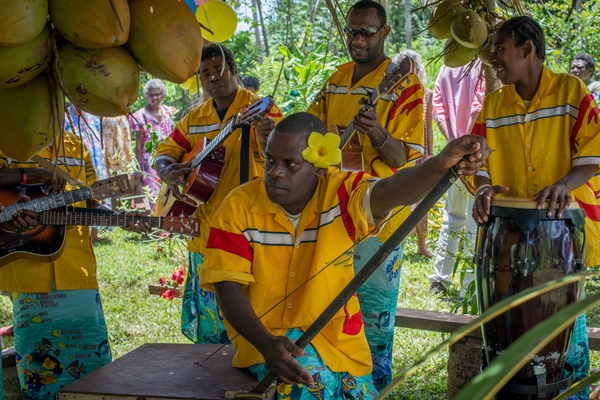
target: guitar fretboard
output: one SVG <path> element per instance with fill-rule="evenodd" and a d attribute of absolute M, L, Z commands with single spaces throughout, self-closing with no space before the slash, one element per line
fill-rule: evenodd
<path fill-rule="evenodd" d="M 38 222 L 43 225 L 65 225 L 88 226 L 113 226 L 126 227 L 135 222 L 141 221 L 148 224 L 151 228 L 162 228 L 162 217 L 142 217 L 134 215 L 111 214 L 93 213 L 69 212 L 53 211 L 49 211 L 40 214 L 38 218 Z"/>
<path fill-rule="evenodd" d="M 45 196 L 25 202 L 18 202 L 5 207 L 3 211 L 0 214 L 0 223 L 12 220 L 14 214 L 18 214 L 18 211 L 23 209 L 30 210 L 40 213 L 52 209 L 87 200 L 92 199 L 92 194 L 90 190 L 86 188 L 82 188 L 54 195 Z"/>
<path fill-rule="evenodd" d="M 192 161 L 190 167 L 195 168 L 205 159 L 207 155 L 211 153 L 217 146 L 221 144 L 224 139 L 231 133 L 236 125 L 237 118 L 233 118 L 219 134 L 212 140 L 206 146 Z"/>

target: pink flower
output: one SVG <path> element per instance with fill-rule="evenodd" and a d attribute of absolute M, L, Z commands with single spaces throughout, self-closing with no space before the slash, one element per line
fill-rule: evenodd
<path fill-rule="evenodd" d="M 183 277 L 184 273 L 184 267 L 182 266 L 180 266 L 179 271 L 179 275 L 182 275 Z"/>
<path fill-rule="evenodd" d="M 183 284 L 184 280 L 184 276 L 182 275 L 178 275 L 178 277 L 176 281 L 179 285 Z"/>
<path fill-rule="evenodd" d="M 177 275 L 174 270 L 173 273 L 171 277 L 171 280 L 175 282 L 177 281 L 177 279 L 178 275 Z"/>
<path fill-rule="evenodd" d="M 163 279 L 162 276 L 159 280 L 159 283 L 162 285 L 164 285 L 166 281 L 164 277 Z"/>

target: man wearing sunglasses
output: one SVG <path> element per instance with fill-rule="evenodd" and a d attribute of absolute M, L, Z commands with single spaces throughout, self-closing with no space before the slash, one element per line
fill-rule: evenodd
<path fill-rule="evenodd" d="M 391 30 L 387 23 L 386 11 L 381 5 L 371 0 L 360 0 L 351 7 L 348 13 L 344 30 L 349 51 L 352 61 L 337 67 L 337 71 L 330 77 L 307 111 L 321 119 L 327 126 L 336 125 L 339 130 L 344 130 L 352 121 L 360 143 L 355 143 L 351 138 L 349 148 L 358 149 L 359 155 L 358 169 L 382 178 L 390 176 L 399 169 L 419 159 L 423 153 L 423 88 L 415 74 L 410 75 L 410 82 L 405 81 L 400 88 L 381 97 L 374 109 L 363 109 L 364 99 L 394 67 L 384 51 L 384 43 Z M 397 302 L 403 249 L 401 244 L 357 293 L 367 336 L 373 359 L 373 377 L 376 387 L 380 389 L 390 382 L 392 373 L 391 360 L 394 331 L 394 318 Z M 403 221 L 410 212 L 410 208 L 399 208 L 376 237 L 370 237 L 357 244 L 354 253 L 354 263 L 355 273 L 359 271 L 374 253 Z M 343 161 L 341 169 L 349 169 Z"/>

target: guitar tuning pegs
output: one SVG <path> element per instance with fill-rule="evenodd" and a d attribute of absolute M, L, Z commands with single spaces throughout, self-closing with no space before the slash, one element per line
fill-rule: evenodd
<path fill-rule="evenodd" d="M 398 87 L 399 90 L 400 88 L 400 91 L 403 91 L 405 88 L 401 83 Z"/>
<path fill-rule="evenodd" d="M 406 82 L 408 85 L 412 84 L 412 82 L 409 77 L 408 79 L 407 77 Z"/>

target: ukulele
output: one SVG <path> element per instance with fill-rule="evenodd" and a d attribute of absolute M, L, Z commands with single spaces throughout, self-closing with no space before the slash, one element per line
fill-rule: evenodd
<path fill-rule="evenodd" d="M 112 211 L 79 208 L 74 211 L 70 210 L 64 211 L 48 211 L 39 214 L 37 220 L 40 225 L 33 229 L 22 234 L 0 231 L 0 267 L 17 259 L 27 259 L 42 262 L 48 262 L 57 259 L 61 254 L 66 235 L 66 226 L 115 226 L 126 227 L 138 221 L 146 222 L 152 228 L 161 229 L 177 234 L 197 236 L 200 234 L 200 220 L 195 218 L 173 217 L 143 217 L 136 215 L 113 214 Z"/>
<path fill-rule="evenodd" d="M 0 189 L 0 203 L 4 205 L 4 210 L 0 212 L 0 223 L 6 222 L 12 220 L 14 214 L 18 214 L 18 211 L 22 209 L 31 210 L 39 213 L 45 211 L 90 199 L 95 199 L 102 200 L 132 194 L 132 189 L 129 183 L 129 179 L 127 174 L 120 175 L 97 181 L 88 187 L 83 187 L 79 189 L 51 195 L 44 196 L 44 189 L 48 186 L 45 184 L 21 185 L 6 187 Z M 24 202 L 17 202 L 21 197 L 31 197 L 34 199 Z"/>
<path fill-rule="evenodd" d="M 367 95 L 366 102 L 362 105 L 361 110 L 375 110 L 377 103 L 382 96 L 392 92 L 406 80 L 408 84 L 411 84 L 409 78 L 414 68 L 414 62 L 410 57 L 406 57 L 393 69 L 386 74 L 379 85 L 377 86 Z M 333 125 L 328 129 L 332 132 L 339 132 L 341 137 L 340 145 L 339 147 L 342 151 L 342 155 L 341 170 L 364 171 L 362 152 L 362 147 L 354 126 L 353 121 L 344 129 L 338 126 Z"/>
<path fill-rule="evenodd" d="M 225 149 L 222 144 L 228 136 L 242 125 L 249 123 L 268 114 L 274 105 L 274 100 L 270 95 L 253 104 L 248 108 L 237 114 L 213 140 L 207 143 L 200 141 L 190 152 L 183 154 L 179 161 L 180 163 L 191 162 L 189 167 L 195 170 L 184 179 L 190 185 L 181 188 L 182 194 L 187 198 L 183 201 L 176 199 L 168 185 L 163 184 L 159 193 L 153 213 L 154 216 L 182 215 L 191 215 L 200 204 L 204 204 L 209 198 L 214 190 L 224 164 Z"/>

